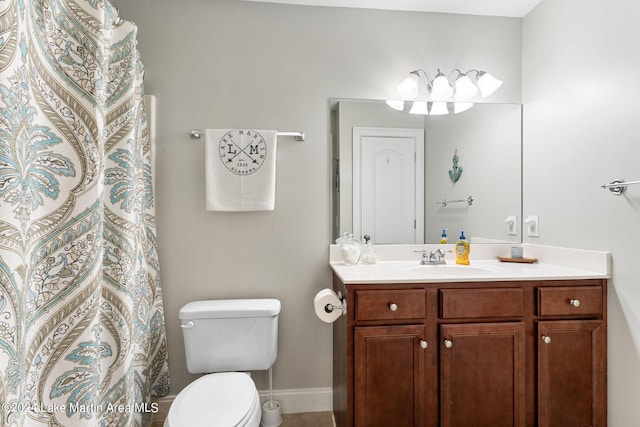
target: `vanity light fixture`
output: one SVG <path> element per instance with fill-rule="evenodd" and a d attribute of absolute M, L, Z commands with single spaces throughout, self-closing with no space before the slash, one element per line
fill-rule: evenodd
<path fill-rule="evenodd" d="M 429 113 L 428 108 L 427 102 L 425 101 L 414 101 L 411 110 L 408 112 L 411 114 L 419 114 L 426 115 Z"/>
<path fill-rule="evenodd" d="M 430 115 L 444 115 L 448 114 L 448 112 L 447 103 L 442 101 L 437 101 L 432 103 L 432 106 L 430 111 Z"/>
<path fill-rule="evenodd" d="M 471 108 L 474 104 L 470 102 L 460 102 L 430 101 L 426 101 L 417 100 L 413 101 L 412 106 L 409 112 L 410 114 L 431 115 L 445 115 L 451 112 L 458 114 Z M 387 105 L 399 111 L 403 111 L 404 107 L 404 101 L 400 101 L 399 107 L 397 108 L 389 101 L 387 101 Z"/>
<path fill-rule="evenodd" d="M 444 101 L 451 97 L 454 92 L 453 88 L 450 84 L 448 78 L 438 70 L 438 73 L 435 78 L 430 84 L 431 94 L 431 99 L 434 101 Z"/>
<path fill-rule="evenodd" d="M 417 97 L 419 90 L 419 80 L 420 82 L 418 71 L 413 71 L 397 86 L 397 90 L 401 97 L 408 99 L 413 99 Z"/>
<path fill-rule="evenodd" d="M 467 74 L 459 76 L 455 83 L 455 97 L 456 101 L 464 101 L 468 100 L 472 98 L 476 95 L 478 91 L 478 87 L 473 84 L 470 78 Z"/>
<path fill-rule="evenodd" d="M 479 91 L 483 98 L 490 96 L 504 83 L 486 71 L 470 70 L 464 73 L 458 69 L 453 70 L 447 78 L 438 68 L 436 76 L 433 80 L 423 68 L 411 72 L 397 87 L 398 92 L 403 100 L 415 100 L 420 93 L 420 82 L 425 82 L 428 94 L 424 100 L 416 100 L 409 113 L 416 114 L 448 114 L 447 101 L 454 102 L 453 109 L 454 113 L 462 112 L 474 105 L 467 101 L 476 96 Z M 387 101 L 388 105 L 397 110 L 401 111 L 405 108 L 403 101 Z M 433 101 L 430 109 L 427 108 L 427 100 Z M 475 73 L 475 84 L 470 77 Z"/>
<path fill-rule="evenodd" d="M 465 111 L 471 108 L 475 104 L 468 102 L 455 102 L 454 105 L 454 114 L 457 114 Z"/>
<path fill-rule="evenodd" d="M 386 100 L 386 104 L 393 109 L 399 111 L 403 111 L 404 109 L 404 101 L 402 100 Z"/>
<path fill-rule="evenodd" d="M 477 83 L 480 90 L 483 98 L 487 97 L 494 93 L 504 83 L 487 72 L 477 72 Z"/>

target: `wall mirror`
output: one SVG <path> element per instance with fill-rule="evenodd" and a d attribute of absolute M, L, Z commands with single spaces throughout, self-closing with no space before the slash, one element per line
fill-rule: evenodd
<path fill-rule="evenodd" d="M 456 243 L 462 229 L 472 243 L 520 243 L 522 239 L 522 106 L 518 104 L 476 104 L 466 111 L 453 114 L 453 105 L 449 105 L 450 113 L 445 115 L 422 115 L 409 113 L 410 101 L 403 111 L 393 110 L 382 100 L 346 99 L 330 99 L 332 149 L 332 231 L 334 240 L 345 233 L 352 233 L 358 238 L 368 234 L 375 244 L 404 244 L 439 243 L 444 228 L 450 243 Z"/>

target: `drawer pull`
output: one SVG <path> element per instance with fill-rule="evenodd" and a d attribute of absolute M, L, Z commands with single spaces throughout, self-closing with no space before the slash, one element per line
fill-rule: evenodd
<path fill-rule="evenodd" d="M 425 340 L 421 340 L 420 342 L 420 346 L 422 349 L 426 349 L 428 346 L 427 342 Z"/>
<path fill-rule="evenodd" d="M 394 312 L 397 311 L 398 307 L 397 304 L 393 303 L 392 303 L 388 305 L 390 306 L 389 307 L 390 311 Z"/>
<path fill-rule="evenodd" d="M 449 340 L 445 339 L 444 342 L 444 346 L 449 349 L 452 348 L 453 344 L 453 342 Z"/>
<path fill-rule="evenodd" d="M 547 336 L 542 336 L 542 341 L 546 344 L 550 344 L 551 340 L 551 337 Z"/>
<path fill-rule="evenodd" d="M 576 299 L 571 299 L 573 300 L 570 300 L 569 304 L 574 307 L 580 307 L 581 303 L 580 300 Z"/>

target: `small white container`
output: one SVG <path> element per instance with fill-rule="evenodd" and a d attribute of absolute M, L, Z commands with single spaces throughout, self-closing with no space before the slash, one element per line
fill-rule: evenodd
<path fill-rule="evenodd" d="M 273 400 L 269 400 L 264 403 L 262 407 L 261 427 L 277 427 L 281 425 L 282 421 L 281 407 L 280 402 Z"/>
<path fill-rule="evenodd" d="M 512 247 L 511 248 L 511 258 L 518 259 L 524 258 L 523 257 L 523 249 L 522 247 L 514 246 Z"/>
<path fill-rule="evenodd" d="M 339 244 L 340 248 L 341 254 L 345 263 L 349 265 L 353 265 L 357 264 L 360 258 L 361 250 L 361 246 L 359 242 L 354 239 L 353 234 L 349 234 L 346 236 L 346 240 L 341 240 Z"/>

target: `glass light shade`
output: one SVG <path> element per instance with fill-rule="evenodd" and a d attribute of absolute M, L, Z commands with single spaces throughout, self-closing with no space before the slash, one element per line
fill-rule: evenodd
<path fill-rule="evenodd" d="M 440 73 L 434 80 L 431 85 L 431 99 L 434 101 L 443 101 L 449 98 L 453 93 L 453 89 L 444 75 Z"/>
<path fill-rule="evenodd" d="M 418 90 L 419 76 L 411 72 L 397 87 L 397 91 L 403 98 L 408 99 L 414 99 L 418 94 Z"/>
<path fill-rule="evenodd" d="M 474 103 L 464 102 L 458 102 L 454 103 L 454 114 L 457 114 L 465 111 L 473 107 Z"/>
<path fill-rule="evenodd" d="M 386 100 L 386 104 L 393 109 L 399 111 L 403 111 L 405 102 L 402 100 Z"/>
<path fill-rule="evenodd" d="M 429 114 L 428 110 L 427 103 L 426 101 L 414 101 L 411 109 L 409 113 L 412 114 L 418 114 L 427 115 Z"/>
<path fill-rule="evenodd" d="M 472 98 L 476 95 L 478 91 L 478 87 L 473 84 L 470 78 L 466 75 L 462 75 L 456 80 L 455 85 L 455 99 L 458 101 L 464 101 L 468 100 Z"/>
<path fill-rule="evenodd" d="M 433 101 L 432 106 L 430 113 L 432 115 L 444 115 L 448 114 L 447 102 L 434 102 Z"/>
<path fill-rule="evenodd" d="M 478 79 L 477 83 L 480 90 L 483 98 L 487 97 L 494 93 L 503 83 L 501 80 L 497 79 L 490 74 L 485 72 L 479 72 L 478 75 Z"/>

